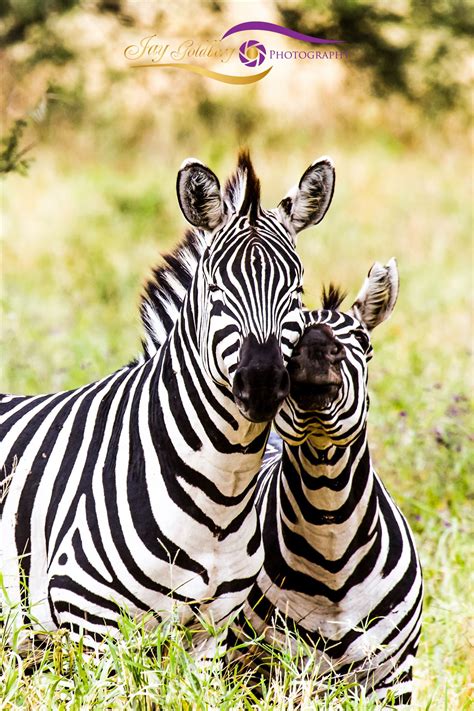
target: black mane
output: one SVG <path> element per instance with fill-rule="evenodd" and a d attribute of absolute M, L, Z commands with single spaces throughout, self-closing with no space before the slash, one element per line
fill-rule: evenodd
<path fill-rule="evenodd" d="M 328 288 L 325 286 L 323 286 L 322 293 L 322 308 L 329 310 L 337 310 L 340 306 L 346 296 L 346 292 L 343 291 L 340 287 L 336 286 L 332 283 L 330 283 Z"/>
<path fill-rule="evenodd" d="M 234 208 L 239 210 L 239 215 L 248 215 L 251 224 L 255 223 L 260 205 L 260 182 L 256 174 L 247 149 L 241 149 L 238 158 L 237 170 L 227 181 L 225 187 L 225 194 L 230 201 Z"/>
<path fill-rule="evenodd" d="M 145 282 L 140 305 L 140 315 L 145 331 L 145 338 L 143 342 L 144 355 L 145 359 L 150 358 L 162 345 L 176 320 L 186 294 L 189 290 L 199 261 L 206 247 L 204 234 L 196 230 L 189 229 L 174 250 L 163 256 L 161 264 L 153 268 L 151 276 Z"/>

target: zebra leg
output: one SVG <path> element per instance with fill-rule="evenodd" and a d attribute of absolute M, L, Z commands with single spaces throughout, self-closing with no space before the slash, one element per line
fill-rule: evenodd
<path fill-rule="evenodd" d="M 421 619 L 419 618 L 414 628 L 413 632 L 409 634 L 408 639 L 403 646 L 392 659 L 393 662 L 391 668 L 379 679 L 373 688 L 378 698 L 383 700 L 392 704 L 394 708 L 402 708 L 411 704 L 412 692 L 412 686 L 413 666 L 417 651 L 420 637 Z"/>
<path fill-rule="evenodd" d="M 410 706 L 412 698 L 412 688 L 413 684 L 412 677 L 412 664 L 413 660 L 410 660 L 408 669 L 403 670 L 399 667 L 391 671 L 386 677 L 376 684 L 374 691 L 378 700 L 383 702 L 387 708 L 401 709 Z"/>

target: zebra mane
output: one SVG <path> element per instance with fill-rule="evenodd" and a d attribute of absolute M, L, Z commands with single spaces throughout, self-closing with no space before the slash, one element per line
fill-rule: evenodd
<path fill-rule="evenodd" d="M 322 308 L 329 310 L 337 310 L 340 306 L 346 296 L 346 294 L 340 287 L 336 286 L 332 283 L 330 283 L 328 288 L 325 286 L 323 286 L 322 293 Z"/>
<path fill-rule="evenodd" d="M 225 196 L 236 213 L 242 215 L 248 215 L 250 224 L 255 224 L 260 205 L 260 182 L 256 174 L 247 149 L 241 149 L 239 153 L 237 168 L 234 174 L 230 177 L 226 183 L 224 191 Z"/>
<path fill-rule="evenodd" d="M 147 360 L 153 356 L 164 342 L 176 321 L 186 294 L 189 290 L 198 262 L 206 247 L 206 240 L 203 232 L 196 230 L 189 229 L 185 234 L 182 240 L 174 250 L 168 254 L 163 255 L 163 262 L 153 268 L 151 276 L 146 280 L 140 301 L 140 316 L 145 332 L 145 336 L 142 340 L 143 354 L 138 360 Z"/>

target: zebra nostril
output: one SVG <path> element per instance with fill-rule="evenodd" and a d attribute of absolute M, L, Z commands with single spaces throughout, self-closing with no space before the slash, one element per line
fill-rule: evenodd
<path fill-rule="evenodd" d="M 233 384 L 233 391 L 235 396 L 244 401 L 249 399 L 248 387 L 245 386 L 248 380 L 247 375 L 247 369 L 244 365 L 243 367 L 239 368 L 235 373 Z"/>
<path fill-rule="evenodd" d="M 328 357 L 329 362 L 333 364 L 341 362 L 345 357 L 345 349 L 343 345 L 339 343 L 336 343 L 331 346 L 329 350 Z"/>

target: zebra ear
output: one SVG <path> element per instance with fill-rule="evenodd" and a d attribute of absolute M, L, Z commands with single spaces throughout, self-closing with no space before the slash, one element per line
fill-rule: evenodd
<path fill-rule="evenodd" d="M 393 257 L 385 266 L 377 262 L 371 268 L 351 310 L 355 317 L 361 321 L 370 331 L 390 316 L 397 300 L 399 285 L 399 275 L 396 261 Z"/>
<path fill-rule="evenodd" d="M 294 232 L 297 233 L 320 222 L 328 210 L 333 195 L 335 182 L 335 171 L 331 159 L 327 157 L 321 157 L 307 169 L 301 178 L 298 186 L 293 187 L 279 204 L 278 209 L 285 222 L 289 223 Z"/>
<path fill-rule="evenodd" d="M 182 163 L 177 178 L 177 193 L 179 204 L 184 216 L 190 224 L 208 231 L 212 231 L 222 222 L 225 212 L 218 178 L 209 168 L 194 158 L 189 158 Z"/>

